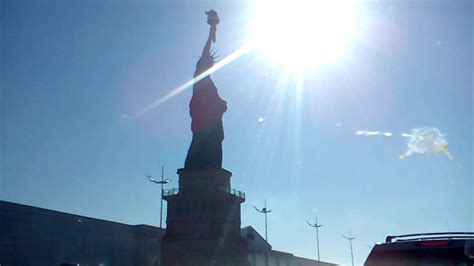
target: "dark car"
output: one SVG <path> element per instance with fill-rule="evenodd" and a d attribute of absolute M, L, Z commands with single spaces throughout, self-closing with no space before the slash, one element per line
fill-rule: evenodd
<path fill-rule="evenodd" d="M 367 266 L 416 266 L 421 265 L 425 266 L 432 265 L 474 266 L 474 233 L 468 232 L 454 232 L 449 233 L 434 233 L 416 234 L 393 236 L 387 236 L 385 243 L 375 244 L 364 265 Z"/>

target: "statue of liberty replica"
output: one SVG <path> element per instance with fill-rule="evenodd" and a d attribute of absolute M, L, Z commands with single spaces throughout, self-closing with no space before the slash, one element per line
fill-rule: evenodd
<path fill-rule="evenodd" d="M 210 76 L 204 73 L 214 65 L 214 58 L 211 54 L 211 43 L 215 42 L 216 36 L 217 26 L 219 19 L 216 12 L 212 10 L 208 12 L 208 22 L 211 26 L 209 36 L 204 48 L 201 56 L 197 63 L 194 78 L 198 80 L 193 87 L 193 95 L 190 104 L 190 114 L 192 118 L 191 128 L 193 133 L 193 137 L 191 145 L 189 149 L 185 163 L 185 168 L 190 170 L 195 169 L 222 169 L 222 142 L 224 139 L 224 133 L 222 121 L 222 116 L 227 109 L 226 102 L 219 97 L 217 89 Z"/>
<path fill-rule="evenodd" d="M 210 26 L 210 31 L 201 56 L 197 62 L 194 77 L 193 95 L 189 105 L 192 120 L 191 127 L 193 138 L 185 161 L 184 168 L 178 169 L 179 181 L 179 191 L 165 192 L 164 197 L 168 204 L 166 234 L 163 238 L 162 245 L 161 266 L 248 266 L 246 241 L 240 235 L 240 206 L 245 200 L 245 194 L 230 188 L 230 180 L 232 173 L 222 168 L 222 142 L 224 138 L 224 132 L 222 118 L 227 109 L 226 102 L 219 96 L 218 91 L 210 76 L 210 70 L 214 64 L 214 58 L 211 52 L 211 46 L 216 40 L 216 35 L 219 18 L 216 12 L 212 10 L 206 13 L 208 17 L 207 22 Z"/>

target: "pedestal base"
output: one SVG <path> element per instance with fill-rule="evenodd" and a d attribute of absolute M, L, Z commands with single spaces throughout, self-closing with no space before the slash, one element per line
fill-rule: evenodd
<path fill-rule="evenodd" d="M 162 241 L 162 261 L 164 266 L 245 266 L 247 259 L 247 251 L 246 241 L 240 237 L 240 206 L 244 201 L 243 193 L 233 193 L 230 188 L 230 178 L 232 173 L 224 169 L 198 170 L 178 169 L 179 179 L 179 193 L 163 197 L 168 202 L 167 214 L 167 232 Z"/>

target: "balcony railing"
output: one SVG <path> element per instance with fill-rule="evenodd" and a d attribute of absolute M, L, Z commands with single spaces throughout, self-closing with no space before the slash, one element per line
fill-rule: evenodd
<path fill-rule="evenodd" d="M 163 192 L 163 196 L 170 196 L 177 195 L 179 193 L 179 189 L 177 188 L 171 188 L 173 189 L 164 190 Z M 231 189 L 230 194 L 234 195 L 240 198 L 245 199 L 245 193 L 241 191 L 235 189 Z"/>
<path fill-rule="evenodd" d="M 241 191 L 235 189 L 231 189 L 231 194 L 232 194 L 240 198 L 245 199 L 245 193 Z"/>
<path fill-rule="evenodd" d="M 179 189 L 177 188 L 171 188 L 173 189 L 164 190 L 163 192 L 163 196 L 170 196 L 177 195 L 179 193 Z"/>

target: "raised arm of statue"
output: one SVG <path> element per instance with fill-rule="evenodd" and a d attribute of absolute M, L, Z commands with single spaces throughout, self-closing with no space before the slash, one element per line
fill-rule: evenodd
<path fill-rule="evenodd" d="M 197 76 L 209 69 L 214 65 L 214 58 L 211 54 L 211 46 L 214 41 L 215 43 L 216 37 L 217 25 L 219 22 L 219 18 L 217 14 L 213 9 L 205 13 L 208 15 L 207 22 L 210 26 L 210 30 L 209 35 L 203 50 L 202 55 L 198 61 L 196 66 L 196 70 L 194 75 Z"/>
<path fill-rule="evenodd" d="M 211 26 L 208 39 L 207 40 L 204 48 L 202 54 L 203 57 L 208 56 L 210 55 L 211 47 L 212 43 L 215 42 L 216 36 L 217 27 L 215 25 L 211 25 Z"/>

